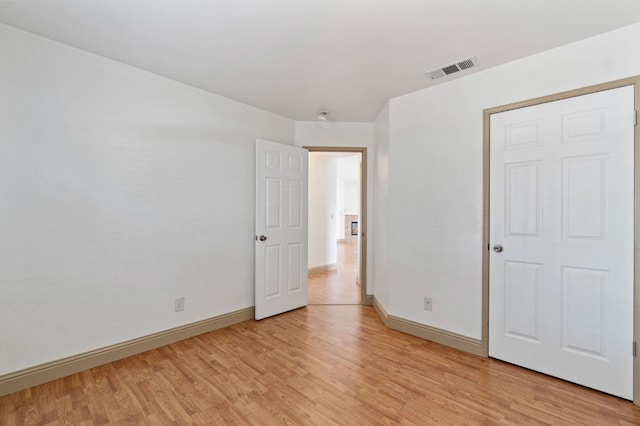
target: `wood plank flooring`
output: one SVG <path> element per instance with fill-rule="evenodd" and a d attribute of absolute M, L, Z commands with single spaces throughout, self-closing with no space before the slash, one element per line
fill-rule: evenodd
<path fill-rule="evenodd" d="M 385 328 L 372 307 L 357 305 L 329 306 L 311 306 L 257 322 L 251 320 L 0 398 L 0 421 L 2 425 L 105 424 L 290 425 L 544 425 L 640 425 L 640 409 L 629 402 L 498 361 L 476 357 Z"/>
<path fill-rule="evenodd" d="M 308 303 L 311 305 L 334 304 L 359 304 L 361 297 L 360 293 L 361 289 L 356 283 L 357 269 L 357 242 L 349 243 L 337 243 L 337 261 L 338 269 L 334 271 L 325 272 L 309 275 L 308 282 Z"/>

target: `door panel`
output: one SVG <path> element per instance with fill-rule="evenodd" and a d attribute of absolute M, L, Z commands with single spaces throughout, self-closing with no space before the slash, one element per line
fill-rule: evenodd
<path fill-rule="evenodd" d="M 593 355 L 606 358 L 605 350 L 606 346 L 604 320 L 607 275 L 607 271 L 582 268 L 562 267 L 562 323 L 563 327 L 562 338 L 562 345 L 563 349 L 569 350 L 588 355 Z"/>
<path fill-rule="evenodd" d="M 564 239 L 606 239 L 606 218 L 608 185 L 607 184 L 607 167 L 608 159 L 606 155 L 590 155 L 566 158 L 562 160 L 563 181 L 562 196 L 562 223 Z"/>
<path fill-rule="evenodd" d="M 536 343 L 540 343 L 539 332 L 539 315 L 541 280 L 541 265 L 533 263 L 506 261 L 504 265 L 505 269 L 505 334 L 516 338 L 525 339 Z"/>
<path fill-rule="evenodd" d="M 506 234 L 510 236 L 518 236 L 539 237 L 541 225 L 541 208 L 542 204 L 541 195 L 541 162 L 539 161 L 506 164 L 506 191 L 505 195 L 506 217 Z"/>
<path fill-rule="evenodd" d="M 633 369 L 632 347 L 633 335 L 634 136 L 634 103 L 633 86 L 620 88 L 491 115 L 490 216 L 490 245 L 500 244 L 505 250 L 490 254 L 490 325 L 489 348 L 490 356 L 629 399 L 632 399 Z"/>
<path fill-rule="evenodd" d="M 307 151 L 301 148 L 258 139 L 256 143 L 256 241 L 255 264 L 255 318 L 260 319 L 307 305 Z"/>

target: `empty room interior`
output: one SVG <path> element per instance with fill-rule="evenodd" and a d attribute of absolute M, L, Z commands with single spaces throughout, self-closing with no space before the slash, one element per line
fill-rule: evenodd
<path fill-rule="evenodd" d="M 635 352 L 640 333 L 639 175 L 640 3 L 636 0 L 326 1 L 16 0 L 0 4 L 0 424 L 338 424 L 475 424 L 640 425 L 640 364 Z"/>

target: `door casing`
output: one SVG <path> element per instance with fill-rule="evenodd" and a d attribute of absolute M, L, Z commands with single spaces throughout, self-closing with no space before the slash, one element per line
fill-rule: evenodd
<path fill-rule="evenodd" d="M 640 108 L 640 76 L 628 78 L 527 100 L 486 109 L 483 112 L 483 219 L 482 262 L 482 328 L 481 351 L 484 356 L 488 356 L 489 330 L 489 241 L 490 231 L 489 227 L 490 217 L 489 205 L 490 197 L 490 116 L 497 113 L 589 94 L 625 86 L 634 86 L 634 101 L 636 113 Z M 640 273 L 638 269 L 640 265 L 640 233 L 638 227 L 640 223 L 640 149 L 635 149 L 634 154 L 634 210 L 634 342 L 640 341 Z M 640 406 L 640 358 L 634 356 L 634 404 Z M 634 142 L 636 146 L 640 138 L 640 126 L 636 124 L 634 131 Z"/>
<path fill-rule="evenodd" d="M 365 305 L 373 305 L 373 295 L 367 295 L 366 289 L 367 285 L 367 251 L 368 245 L 367 238 L 368 234 L 367 229 L 367 147 L 343 147 L 321 146 L 303 146 L 310 152 L 332 152 L 361 154 L 360 195 L 360 212 L 361 214 L 359 226 L 361 242 L 361 247 L 359 272 L 361 292 L 360 297 L 360 302 Z"/>

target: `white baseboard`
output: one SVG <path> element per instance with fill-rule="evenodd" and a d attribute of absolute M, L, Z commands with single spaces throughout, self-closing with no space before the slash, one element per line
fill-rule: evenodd
<path fill-rule="evenodd" d="M 254 308 L 250 307 L 226 314 L 134 339 L 128 341 L 21 370 L 0 376 L 0 396 L 5 395 L 111 362 L 192 337 L 254 318 Z M 367 295 L 364 304 L 372 304 L 386 326 L 393 329 L 480 356 L 485 356 L 481 341 L 444 330 L 418 323 L 388 314 L 384 308 L 373 295 Z"/>
<path fill-rule="evenodd" d="M 308 271 L 308 275 L 311 275 L 319 273 L 337 270 L 338 266 L 336 262 L 332 264 L 322 265 L 309 268 Z"/>
<path fill-rule="evenodd" d="M 57 360 L 0 376 L 0 396 L 5 395 L 98 366 L 192 337 L 254 318 L 254 308 L 250 307 L 204 320 L 174 328 L 95 350 Z"/>
<path fill-rule="evenodd" d="M 385 325 L 389 328 L 444 345 L 450 347 L 479 356 L 486 357 L 486 352 L 480 340 L 457 334 L 449 331 L 426 325 L 388 314 L 384 308 L 374 296 L 373 299 L 373 306 Z"/>

